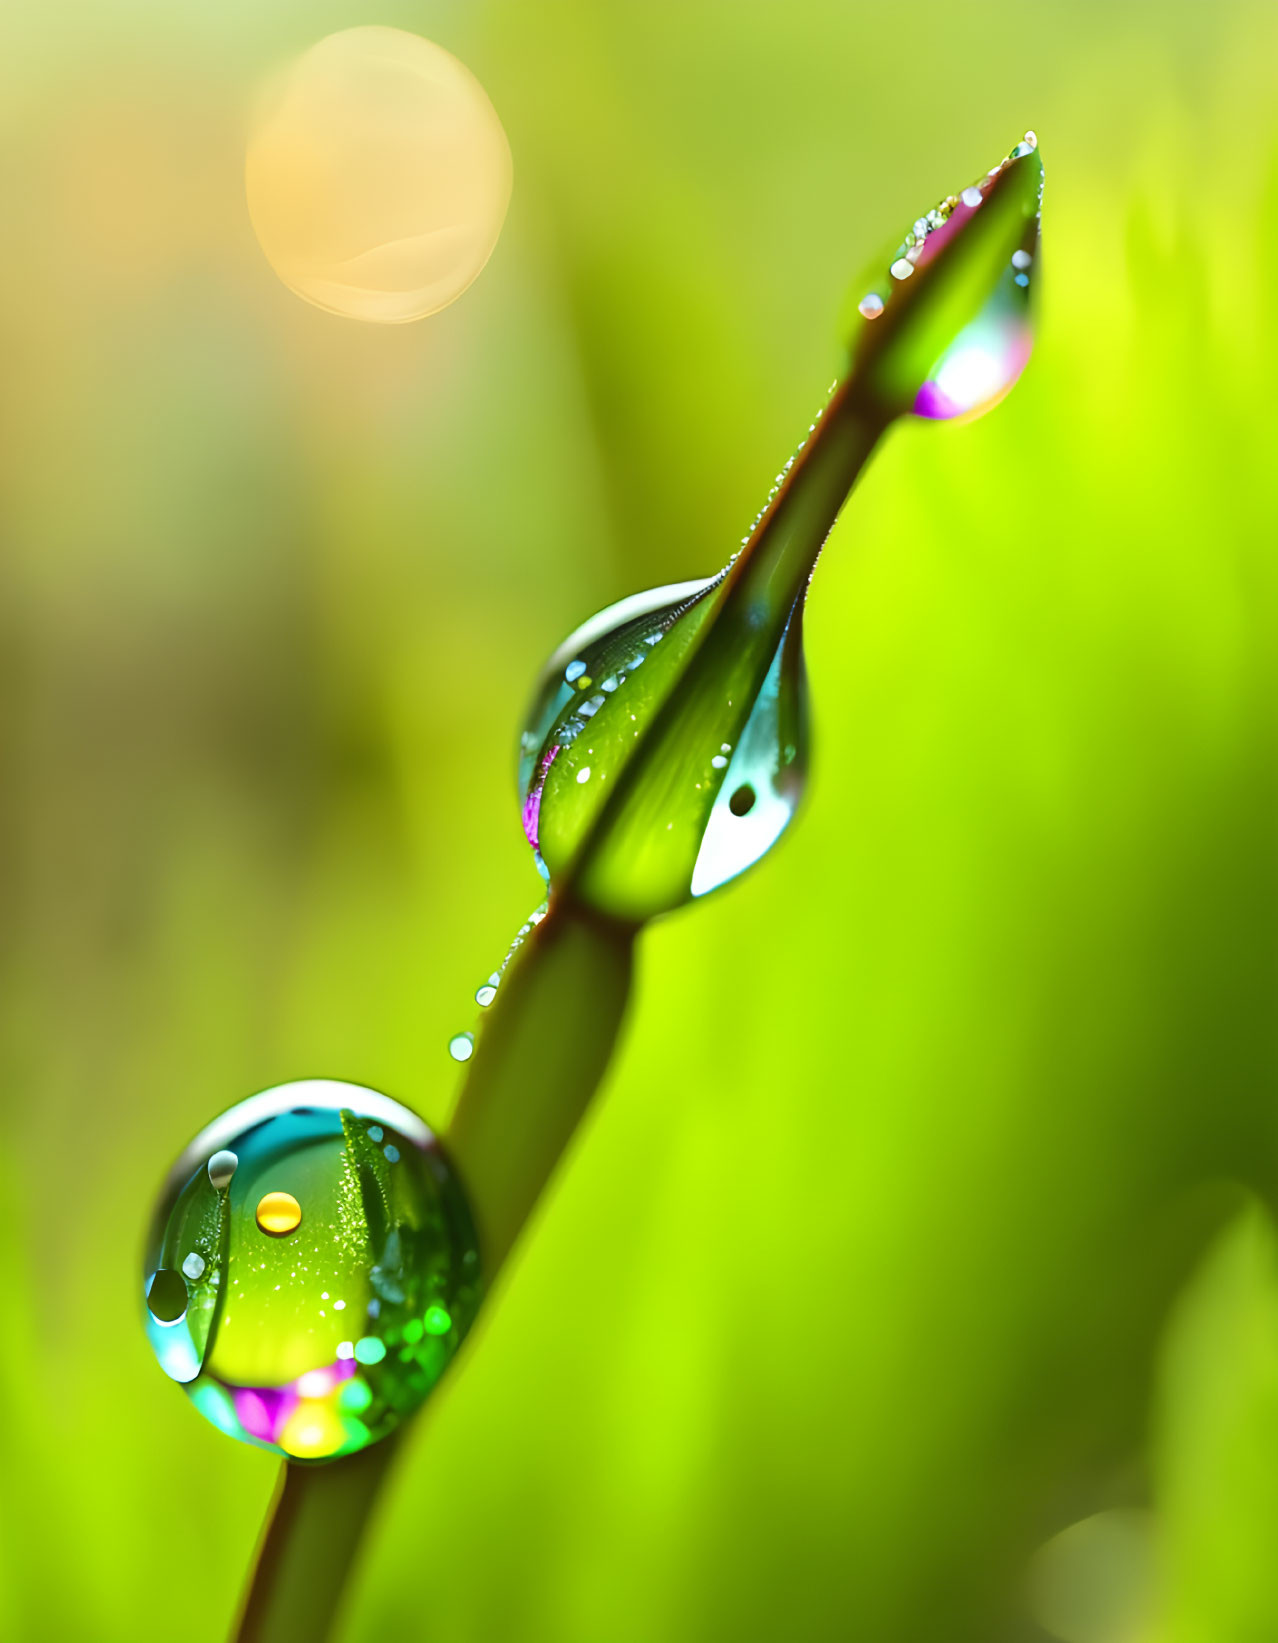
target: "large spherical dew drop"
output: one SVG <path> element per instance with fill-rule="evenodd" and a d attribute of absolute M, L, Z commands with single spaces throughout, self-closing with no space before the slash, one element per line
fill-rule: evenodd
<path fill-rule="evenodd" d="M 155 1206 L 143 1270 L 144 1321 L 152 1348 L 165 1374 L 182 1385 L 198 1411 L 224 1433 L 299 1461 L 320 1462 L 351 1454 L 387 1436 L 425 1400 L 455 1353 L 480 1302 L 477 1238 L 460 1183 L 430 1130 L 412 1111 L 374 1090 L 334 1080 L 288 1084 L 251 1097 L 213 1121 L 179 1157 Z"/>
<path fill-rule="evenodd" d="M 512 175 L 510 150 L 503 127 L 482 86 L 464 65 L 438 45 L 400 29 L 367 25 L 331 34 L 308 49 L 277 75 L 261 100 L 247 146 L 246 185 L 249 213 L 264 254 L 283 283 L 304 299 L 335 314 L 375 323 L 403 323 L 435 313 L 459 297 L 481 271 L 495 247 L 509 203 Z"/>

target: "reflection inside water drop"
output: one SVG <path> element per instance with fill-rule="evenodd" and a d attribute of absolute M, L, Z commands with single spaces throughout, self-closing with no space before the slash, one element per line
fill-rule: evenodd
<path fill-rule="evenodd" d="M 261 1093 L 216 1119 L 175 1164 L 155 1212 L 144 1270 L 145 1323 L 152 1350 L 167 1376 L 183 1385 L 198 1410 L 224 1433 L 300 1460 L 315 1461 L 355 1452 L 387 1434 L 426 1397 L 454 1351 L 478 1304 L 478 1249 L 460 1188 L 428 1129 L 412 1112 L 373 1090 L 328 1081 L 308 1081 Z M 367 1316 L 367 1336 L 380 1352 L 376 1368 L 361 1370 L 343 1351 L 351 1316 Z M 423 1336 L 426 1312 L 454 1321 L 447 1336 Z M 223 1186 L 223 1180 L 231 1140 L 236 1168 Z"/>

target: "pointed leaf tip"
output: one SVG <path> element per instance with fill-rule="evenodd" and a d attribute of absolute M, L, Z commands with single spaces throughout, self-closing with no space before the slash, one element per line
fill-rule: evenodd
<path fill-rule="evenodd" d="M 911 414 L 933 420 L 973 419 L 998 403 L 1018 380 L 1032 348 L 1032 317 L 1038 260 L 1043 169 L 1036 134 L 1029 130 L 995 168 L 916 219 L 899 245 L 853 290 L 856 315 L 850 338 L 853 373 L 890 415 Z"/>

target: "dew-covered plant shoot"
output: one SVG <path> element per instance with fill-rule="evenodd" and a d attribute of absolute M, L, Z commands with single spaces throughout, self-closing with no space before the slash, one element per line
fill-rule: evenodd
<path fill-rule="evenodd" d="M 913 221 L 904 238 L 853 287 L 847 309 L 845 366 L 730 563 L 716 575 L 634 595 L 586 622 L 554 652 L 535 688 L 518 747 L 521 823 L 546 887 L 546 900 L 476 996 L 483 1024 L 449 1045 L 467 1072 L 453 1118 L 440 1139 L 399 1101 L 356 1085 L 316 1079 L 263 1091 L 218 1117 L 178 1157 L 156 1209 L 142 1277 L 145 1324 L 159 1364 L 219 1431 L 284 1457 L 283 1480 L 238 1624 L 238 1638 L 303 1643 L 328 1636 L 343 1585 L 399 1430 L 437 1384 L 576 1127 L 609 1060 L 629 995 L 634 938 L 647 921 L 716 891 L 766 856 L 788 826 L 802 797 L 809 756 L 802 612 L 813 572 L 831 527 L 875 446 L 898 417 L 950 421 L 982 415 L 1011 389 L 1028 359 L 1038 263 L 1042 165 L 1030 132 L 999 165 Z"/>

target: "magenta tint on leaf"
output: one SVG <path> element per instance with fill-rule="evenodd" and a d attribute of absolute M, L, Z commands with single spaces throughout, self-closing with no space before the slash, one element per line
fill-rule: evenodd
<path fill-rule="evenodd" d="M 979 179 L 916 218 L 900 244 L 853 291 L 861 324 L 851 337 L 852 349 L 867 384 L 894 414 L 909 413 L 932 421 L 978 417 L 1000 401 L 1020 377 L 1032 349 L 1032 312 L 1038 263 L 1043 172 L 1034 132 L 1027 132 L 1004 159 Z"/>
<path fill-rule="evenodd" d="M 1004 322 L 992 319 L 970 326 L 936 365 L 931 377 L 920 386 L 913 408 L 915 415 L 936 421 L 979 415 L 991 408 L 1016 384 L 1030 356 L 1033 344 L 1028 325 L 1018 325 L 1013 318 Z"/>

